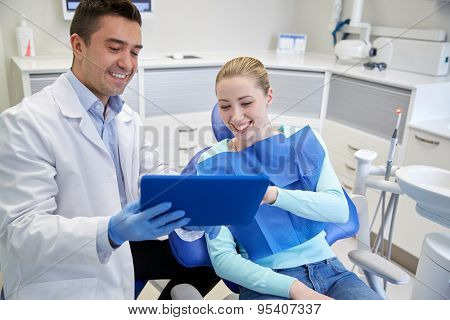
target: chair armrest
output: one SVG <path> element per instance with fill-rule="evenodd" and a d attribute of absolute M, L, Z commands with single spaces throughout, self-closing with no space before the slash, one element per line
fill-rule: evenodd
<path fill-rule="evenodd" d="M 409 282 L 410 276 L 403 270 L 386 259 L 376 254 L 369 251 L 357 249 L 350 251 L 348 255 L 350 260 L 365 271 L 373 274 L 391 283 L 396 284 L 404 284 Z"/>
<path fill-rule="evenodd" d="M 187 284 L 181 284 L 174 286 L 171 290 L 171 296 L 173 300 L 203 300 L 202 296 L 196 288 L 191 285 Z"/>

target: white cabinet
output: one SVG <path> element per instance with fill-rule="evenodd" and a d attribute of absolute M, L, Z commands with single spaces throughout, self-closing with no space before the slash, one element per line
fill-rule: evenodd
<path fill-rule="evenodd" d="M 212 145 L 215 141 L 212 131 L 210 119 L 211 119 L 211 111 L 206 112 L 186 113 L 151 117 L 144 119 L 144 126 L 146 141 L 149 142 L 155 152 L 154 155 L 156 161 L 168 163 L 170 167 L 180 172 L 188 162 L 196 153 L 204 148 Z"/>
<path fill-rule="evenodd" d="M 144 90 L 143 94 L 145 99 L 145 110 L 144 114 L 145 118 L 157 116 L 162 116 L 181 113 L 188 113 L 195 112 L 210 111 L 216 101 L 215 92 L 215 78 L 218 71 L 218 67 L 198 67 L 194 68 L 152 69 L 144 69 Z"/>
<path fill-rule="evenodd" d="M 325 80 L 325 72 L 317 72 L 268 68 L 269 78 L 274 94 L 273 102 L 269 107 L 269 115 L 272 125 L 277 126 L 283 124 L 299 127 L 309 125 L 314 129 L 320 132 L 321 124 L 321 119 L 324 108 Z"/>
<path fill-rule="evenodd" d="M 337 160 L 335 170 L 340 173 L 345 173 L 349 168 L 356 169 L 356 162 L 353 155 L 358 149 L 369 149 L 375 151 L 378 155 L 373 164 L 380 164 L 384 165 L 386 162 L 390 144 L 389 140 L 381 138 L 378 136 L 364 132 L 363 131 L 338 122 L 326 119 L 323 124 L 322 135 L 331 154 L 335 154 L 340 157 L 335 159 Z M 400 152 L 396 152 L 396 157 L 398 158 Z"/>
<path fill-rule="evenodd" d="M 322 134 L 327 146 L 331 162 L 342 185 L 348 193 L 352 192 L 357 164 L 353 154 L 360 149 L 370 149 L 377 152 L 378 155 L 374 162 L 375 165 L 385 165 L 386 160 L 389 148 L 389 143 L 387 140 L 340 123 L 326 119 L 323 124 Z M 374 212 L 376 208 L 380 194 L 377 190 L 367 189 L 366 195 L 368 199 L 369 211 L 369 219 L 372 220 Z M 380 227 L 378 221 L 374 226 L 376 228 Z M 396 160 L 398 159 L 399 151 L 396 155 Z"/>
<path fill-rule="evenodd" d="M 152 69 L 144 69 L 144 109 L 142 113 L 147 139 L 154 144 L 159 161 L 166 162 L 175 170 L 181 171 L 190 159 L 200 150 L 214 143 L 210 120 L 213 107 L 216 102 L 215 91 L 215 78 L 218 71 L 218 67 L 198 67 L 196 68 Z"/>
<path fill-rule="evenodd" d="M 403 135 L 410 102 L 411 91 L 399 88 L 342 76 L 333 75 L 330 84 L 330 89 L 328 101 L 327 118 L 339 122 L 385 139 L 390 139 L 395 126 L 397 119 L 395 112 L 396 108 L 401 108 L 403 112 L 399 135 L 399 142 L 402 143 Z"/>
<path fill-rule="evenodd" d="M 405 165 L 428 165 L 450 170 L 450 140 L 424 131 L 414 129 L 410 129 L 409 136 L 405 158 Z"/>
<path fill-rule="evenodd" d="M 346 178 L 344 184 L 349 191 L 353 184 L 356 162 L 353 155 L 358 149 L 368 149 L 376 151 L 378 155 L 374 163 L 384 165 L 386 161 L 390 143 L 390 139 L 397 120 L 395 110 L 399 107 L 403 109 L 403 114 L 399 136 L 399 146 L 397 150 L 395 163 L 401 153 L 403 135 L 410 102 L 411 91 L 403 89 L 346 77 L 333 75 L 331 79 L 330 85 L 326 118 L 323 123 L 322 134 L 329 150 L 331 160 L 340 179 Z"/>
<path fill-rule="evenodd" d="M 390 139 L 396 123 L 395 109 L 399 107 L 403 108 L 403 114 L 399 138 L 400 144 L 397 150 L 395 162 L 399 157 L 410 100 L 411 91 L 352 78 L 333 75 L 331 79 L 326 117 L 322 129 L 322 135 L 327 145 L 332 163 L 338 176 L 342 181 L 347 190 L 351 190 L 353 183 L 356 166 L 356 161 L 353 155 L 358 149 L 369 149 L 375 151 L 378 155 L 374 164 L 385 165 L 389 149 Z"/>
<path fill-rule="evenodd" d="M 36 74 L 32 73 L 33 74 L 29 74 L 29 90 L 25 89 L 25 91 L 29 91 L 29 95 L 31 95 L 38 92 L 44 88 L 45 87 L 52 84 L 61 74 L 62 73 L 40 73 Z"/>
<path fill-rule="evenodd" d="M 324 87 L 324 78 L 325 76 L 323 72 L 311 72 L 274 69 L 268 68 L 269 78 L 274 94 L 273 102 L 270 107 L 270 113 L 276 115 L 281 115 L 317 119 L 321 116 L 322 98 Z"/>
<path fill-rule="evenodd" d="M 24 88 L 24 96 L 28 96 L 38 92 L 47 86 L 52 84 L 63 72 L 59 72 L 57 73 L 30 73 L 23 76 L 25 78 L 23 82 Z M 123 100 L 134 110 L 139 113 L 139 95 L 138 74 L 136 74 L 130 82 L 122 95 Z M 26 80 L 28 77 L 28 81 Z"/>

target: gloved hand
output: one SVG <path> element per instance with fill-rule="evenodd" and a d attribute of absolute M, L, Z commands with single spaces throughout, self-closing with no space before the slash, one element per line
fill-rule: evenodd
<path fill-rule="evenodd" d="M 168 202 L 162 203 L 140 212 L 140 205 L 139 200 L 126 205 L 121 212 L 111 217 L 108 226 L 108 236 L 113 245 L 121 246 L 126 241 L 136 241 L 151 240 L 170 233 L 175 229 L 185 226 L 190 220 L 190 218 L 184 218 L 185 212 L 180 210 L 167 212 L 171 207 L 172 203 Z"/>
<path fill-rule="evenodd" d="M 218 235 L 220 232 L 221 227 L 219 226 L 184 226 L 183 229 L 190 231 L 203 231 L 207 234 L 208 234 L 210 240 L 214 240 Z"/>

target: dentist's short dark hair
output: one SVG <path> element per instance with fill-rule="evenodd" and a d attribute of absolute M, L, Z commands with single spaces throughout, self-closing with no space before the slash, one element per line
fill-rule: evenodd
<path fill-rule="evenodd" d="M 140 12 L 130 0 L 81 0 L 75 12 L 70 29 L 70 35 L 77 33 L 84 41 L 88 46 L 90 43 L 91 35 L 97 31 L 99 27 L 99 21 L 101 17 L 108 15 L 119 16 L 136 22 L 142 27 L 142 22 Z"/>

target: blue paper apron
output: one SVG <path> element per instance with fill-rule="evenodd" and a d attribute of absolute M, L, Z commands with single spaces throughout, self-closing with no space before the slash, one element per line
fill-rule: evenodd
<path fill-rule="evenodd" d="M 271 185 L 290 190 L 296 190 L 315 191 L 321 170 L 325 153 L 320 143 L 308 125 L 288 138 L 281 134 L 262 140 L 239 152 L 223 152 L 213 156 L 197 164 L 198 175 L 265 175 L 270 179 Z M 262 205 L 251 224 L 244 226 L 228 226 L 237 241 L 247 251 L 250 260 L 255 261 L 299 245 L 311 239 L 324 229 L 325 223 L 314 221 L 300 217 L 278 207 L 266 205 Z"/>

